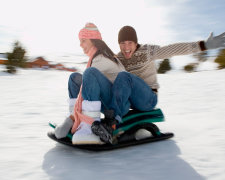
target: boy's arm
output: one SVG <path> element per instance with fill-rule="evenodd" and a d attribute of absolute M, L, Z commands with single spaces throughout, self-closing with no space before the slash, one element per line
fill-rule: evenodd
<path fill-rule="evenodd" d="M 155 49 L 153 53 L 153 59 L 165 59 L 170 58 L 174 56 L 183 55 L 187 55 L 195 53 L 206 50 L 205 43 L 202 41 L 198 41 L 198 42 L 180 43 L 171 44 L 166 46 L 160 47 Z"/>
<path fill-rule="evenodd" d="M 209 37 L 206 41 L 202 41 L 186 43 L 177 43 L 166 46 L 160 47 L 155 49 L 155 50 L 153 53 L 153 59 L 164 59 L 179 55 L 187 55 L 195 53 L 206 50 L 220 48 L 225 48 L 225 32 L 217 36 L 213 36 L 212 32 Z"/>

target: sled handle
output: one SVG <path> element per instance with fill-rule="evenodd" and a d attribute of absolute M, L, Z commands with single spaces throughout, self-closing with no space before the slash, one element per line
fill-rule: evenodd
<path fill-rule="evenodd" d="M 49 121 L 49 126 L 53 127 L 51 128 L 56 128 L 56 125 L 50 122 Z"/>

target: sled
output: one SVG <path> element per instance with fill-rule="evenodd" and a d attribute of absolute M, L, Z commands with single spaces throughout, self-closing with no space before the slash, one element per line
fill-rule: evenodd
<path fill-rule="evenodd" d="M 113 144 L 103 144 L 99 145 L 91 144 L 74 145 L 71 140 L 72 138 L 72 134 L 68 133 L 67 137 L 61 139 L 57 139 L 54 134 L 54 132 L 48 132 L 48 137 L 57 142 L 75 148 L 84 149 L 94 151 L 99 151 L 110 150 L 132 146 L 146 143 L 150 143 L 154 142 L 168 139 L 173 137 L 175 135 L 172 133 L 162 133 L 159 129 L 154 123 L 164 121 L 164 116 L 161 110 L 159 109 L 155 109 L 147 112 L 143 112 L 135 110 L 131 110 L 127 115 L 123 117 L 123 123 L 118 123 L 116 126 L 116 130 L 114 130 L 113 135 L 115 138 L 115 140 Z M 144 139 L 138 140 L 136 140 L 134 136 L 135 132 L 140 129 L 145 129 L 151 132 L 152 136 L 149 137 Z M 57 126 L 49 122 L 50 126 L 54 128 Z"/>

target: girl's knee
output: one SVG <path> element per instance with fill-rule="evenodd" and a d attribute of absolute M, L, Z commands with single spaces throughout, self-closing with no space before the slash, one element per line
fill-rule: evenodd
<path fill-rule="evenodd" d="M 69 81 L 76 82 L 74 83 L 81 84 L 82 82 L 82 75 L 79 73 L 75 72 L 71 74 L 69 78 Z"/>
<path fill-rule="evenodd" d="M 119 72 L 117 76 L 117 79 L 121 79 L 120 80 L 129 78 L 130 77 L 130 73 L 129 72 L 121 71 L 123 72 Z"/>
<path fill-rule="evenodd" d="M 93 67 L 90 67 L 88 68 L 84 71 L 83 76 L 86 77 L 92 76 L 97 73 L 101 73 L 100 72 L 97 68 Z"/>

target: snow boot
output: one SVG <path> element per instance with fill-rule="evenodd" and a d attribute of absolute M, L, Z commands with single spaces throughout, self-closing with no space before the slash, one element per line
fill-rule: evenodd
<path fill-rule="evenodd" d="M 138 140 L 144 139 L 152 136 L 151 132 L 145 129 L 140 129 L 136 131 L 135 134 L 135 139 Z"/>
<path fill-rule="evenodd" d="M 75 144 L 104 144 L 100 139 L 99 137 L 94 134 L 93 133 L 91 129 L 91 124 L 87 124 L 86 122 L 81 122 L 78 128 L 74 134 L 72 138 L 72 143 Z M 82 105 L 82 113 L 88 116 L 93 118 L 95 122 L 100 121 L 100 117 L 101 113 L 100 114 L 101 106 L 101 102 L 99 101 L 93 101 L 83 100 Z"/>
<path fill-rule="evenodd" d="M 73 99 L 69 99 L 69 113 L 70 113 L 69 115 L 64 121 L 61 125 L 57 126 L 56 126 L 55 130 L 55 134 L 56 138 L 61 139 L 61 138 L 65 138 L 72 127 L 74 122 L 70 117 L 70 115 L 73 115 L 74 111 L 74 107 L 76 102 L 76 98 L 71 98 Z"/>
<path fill-rule="evenodd" d="M 113 132 L 116 128 L 116 119 L 114 119 L 114 111 L 112 110 L 107 110 L 103 113 L 105 114 L 105 118 L 100 122 L 101 121 L 96 121 L 93 123 L 91 128 L 92 128 L 93 133 L 100 137 L 100 138 L 103 142 L 113 144 Z"/>

